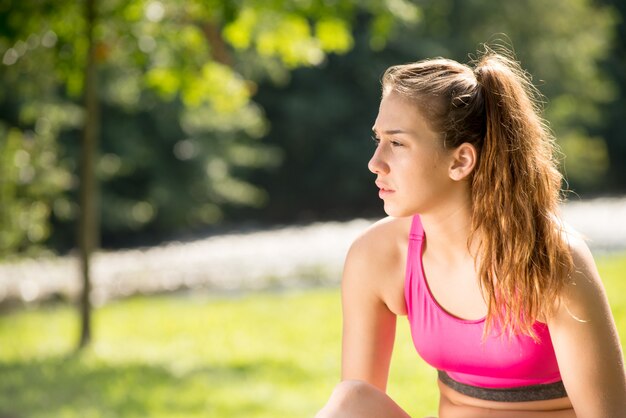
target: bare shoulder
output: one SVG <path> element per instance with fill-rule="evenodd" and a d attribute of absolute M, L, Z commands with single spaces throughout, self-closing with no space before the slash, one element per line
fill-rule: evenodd
<path fill-rule="evenodd" d="M 352 245 L 350 251 L 369 253 L 373 252 L 385 254 L 396 251 L 407 241 L 412 218 L 408 217 L 399 218 L 387 217 L 374 223 L 359 236 L 355 240 Z"/>
<path fill-rule="evenodd" d="M 583 235 L 568 225 L 564 233 L 576 268 L 591 267 L 595 267 L 595 263 L 591 252 Z"/>
<path fill-rule="evenodd" d="M 573 270 L 566 286 L 562 294 L 562 300 L 567 303 L 570 309 L 575 307 L 584 309 L 586 304 L 588 308 L 599 307 L 607 302 L 604 287 L 596 266 L 594 258 L 583 236 L 569 227 L 565 234 L 569 247 L 573 262 Z M 599 304 L 596 302 L 603 302 Z"/>
<path fill-rule="evenodd" d="M 353 242 L 347 255 L 344 269 L 343 282 L 344 291 L 349 289 L 352 294 L 358 293 L 366 297 L 375 297 L 384 301 L 391 310 L 398 314 L 402 314 L 404 309 L 403 298 L 402 294 L 406 260 L 406 250 L 408 243 L 408 238 L 412 217 L 398 218 L 387 217 L 373 224 Z"/>
<path fill-rule="evenodd" d="M 356 239 L 352 244 L 348 253 L 346 263 L 352 263 L 363 264 L 369 268 L 377 270 L 381 269 L 385 269 L 396 263 L 401 259 L 407 245 L 411 218 L 397 218 L 387 217 L 373 224 L 359 236 Z"/>
<path fill-rule="evenodd" d="M 592 331 L 595 337 L 588 341 L 611 341 L 619 346 L 619 340 L 604 284 L 596 266 L 594 258 L 583 236 L 574 230 L 568 227 L 564 234 L 568 244 L 573 263 L 573 268 L 566 282 L 556 303 L 553 317 L 550 321 L 553 329 L 557 327 L 563 330 L 582 332 Z"/>
<path fill-rule="evenodd" d="M 604 287 L 591 252 L 584 239 L 573 231 L 566 231 L 566 235 L 573 262 L 573 270 L 562 291 L 554 313 L 548 323 L 562 378 L 577 416 L 586 417 L 626 417 L 626 377 L 620 340 Z"/>

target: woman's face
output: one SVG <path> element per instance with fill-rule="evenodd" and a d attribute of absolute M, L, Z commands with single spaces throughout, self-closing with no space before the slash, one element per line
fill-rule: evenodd
<path fill-rule="evenodd" d="M 454 183 L 447 174 L 451 160 L 450 153 L 444 149 L 440 135 L 432 131 L 417 106 L 393 91 L 383 96 L 373 129 L 376 137 L 377 147 L 368 165 L 369 170 L 376 174 L 376 185 L 380 188 L 379 195 L 383 200 L 385 212 L 392 217 L 401 217 L 413 215 L 417 213 L 425 214 L 444 202 Z"/>

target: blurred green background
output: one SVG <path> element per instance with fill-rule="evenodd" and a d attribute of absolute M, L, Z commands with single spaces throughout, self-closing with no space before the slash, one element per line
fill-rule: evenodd
<path fill-rule="evenodd" d="M 98 203 L 98 247 L 112 250 L 150 245 L 181 238 L 200 237 L 240 228 L 383 216 L 367 161 L 373 149 L 370 134 L 380 95 L 380 76 L 389 65 L 441 55 L 467 63 L 484 42 L 507 42 L 544 96 L 545 116 L 561 147 L 568 189 L 585 198 L 626 193 L 626 131 L 622 128 L 626 106 L 626 3 L 618 0 L 523 0 L 519 1 L 407 0 L 112 0 L 96 2 L 97 17 L 93 29 L 98 88 L 99 136 L 95 167 L 98 184 L 91 192 Z M 269 294 L 241 293 L 231 297 L 183 294 L 131 298 L 97 308 L 94 317 L 95 338 L 88 351 L 73 352 L 78 332 L 74 309 L 68 303 L 41 303 L 3 310 L 0 319 L 0 417 L 242 417 L 311 416 L 325 400 L 339 375 L 340 311 L 337 289 Z M 85 0 L 0 0 L 0 262 L 72 254 L 76 249 L 80 148 L 85 121 L 84 90 L 87 52 Z M 401 325 L 389 392 L 416 417 L 436 413 L 435 374 L 418 359 Z M 621 278 L 626 267 L 626 254 L 616 253 L 598 259 L 622 336 L 626 335 L 626 293 Z"/>
<path fill-rule="evenodd" d="M 503 40 L 513 45 L 515 53 L 545 96 L 545 115 L 561 146 L 570 189 L 583 196 L 623 193 L 626 189 L 626 143 L 622 126 L 625 104 L 626 69 L 624 3 L 619 1 L 564 0 L 507 2 L 446 0 L 409 2 L 405 0 L 297 0 L 183 1 L 114 0 L 98 3 L 95 39 L 101 123 L 96 168 L 100 192 L 101 246 L 107 249 L 157 242 L 193 232 L 244 222 L 262 224 L 382 215 L 366 163 L 372 151 L 370 133 L 380 94 L 379 78 L 389 65 L 441 55 L 467 62 L 484 41 Z M 0 258 L 47 249 L 65 253 L 75 245 L 79 149 L 84 116 L 82 101 L 86 47 L 83 2 L 72 0 L 0 1 L 0 179 Z"/>

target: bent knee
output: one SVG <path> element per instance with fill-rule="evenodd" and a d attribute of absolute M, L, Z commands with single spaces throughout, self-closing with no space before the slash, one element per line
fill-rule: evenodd
<path fill-rule="evenodd" d="M 371 384 L 361 380 L 344 380 L 337 385 L 333 391 L 331 397 L 336 397 L 340 399 L 349 401 L 360 398 L 364 396 L 367 396 L 373 392 L 380 392 L 380 390 Z"/>
<path fill-rule="evenodd" d="M 380 392 L 378 388 L 366 382 L 358 380 L 346 380 L 339 383 L 334 389 L 327 404 L 316 416 L 316 418 L 326 418 L 343 417 L 348 416 L 362 406 L 363 401 L 369 398 L 373 393 Z"/>

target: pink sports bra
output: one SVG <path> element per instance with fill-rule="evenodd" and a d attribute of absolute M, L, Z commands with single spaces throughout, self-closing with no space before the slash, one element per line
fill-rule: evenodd
<path fill-rule="evenodd" d="M 475 320 L 467 320 L 459 318 L 445 311 L 436 301 L 430 291 L 422 264 L 422 244 L 426 238 L 419 216 L 415 215 L 413 220 L 410 233 L 407 260 L 405 288 L 405 296 L 412 337 L 415 347 L 422 358 L 428 363 L 439 370 L 439 376 L 443 382 L 462 392 L 472 394 L 471 388 L 502 389 L 518 389 L 540 385 L 541 389 L 552 384 L 558 388 L 557 392 L 547 396 L 551 398 L 566 396 L 563 388 L 555 354 L 547 324 L 535 322 L 534 328 L 539 338 L 538 344 L 529 336 L 522 335 L 511 338 L 489 335 L 483 341 L 483 330 L 485 319 Z"/>

